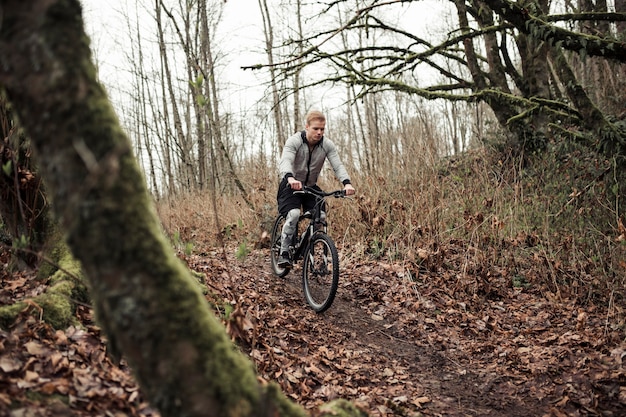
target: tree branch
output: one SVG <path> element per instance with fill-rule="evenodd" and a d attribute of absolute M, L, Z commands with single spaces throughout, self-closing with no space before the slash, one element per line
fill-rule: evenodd
<path fill-rule="evenodd" d="M 507 0 L 483 0 L 486 4 L 490 6 L 493 11 L 511 23 L 521 32 L 565 49 L 585 55 L 598 56 L 617 60 L 621 62 L 626 62 L 626 42 L 620 41 L 608 40 L 595 36 L 574 32 L 552 25 L 541 19 L 532 15 L 529 9 Z M 622 13 L 616 13 L 617 17 L 626 14 Z"/>

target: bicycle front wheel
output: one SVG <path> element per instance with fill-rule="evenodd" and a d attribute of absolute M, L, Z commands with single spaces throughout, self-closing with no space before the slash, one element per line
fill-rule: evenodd
<path fill-rule="evenodd" d="M 323 233 L 316 233 L 312 238 L 305 253 L 303 267 L 303 288 L 305 297 L 307 302 L 313 310 L 319 313 L 323 312 L 329 308 L 333 302 L 337 291 L 339 278 L 339 267 L 338 252 L 334 243 L 330 237 Z"/>
<path fill-rule="evenodd" d="M 285 216 L 279 215 L 276 219 L 272 229 L 270 245 L 270 249 L 271 265 L 273 271 L 275 275 L 282 278 L 288 274 L 289 270 L 288 268 L 282 268 L 278 266 L 278 259 L 280 255 L 281 247 L 281 237 L 283 226 L 285 222 Z"/>

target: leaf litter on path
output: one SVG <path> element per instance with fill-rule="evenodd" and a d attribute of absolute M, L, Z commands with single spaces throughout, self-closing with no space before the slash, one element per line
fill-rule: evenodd
<path fill-rule="evenodd" d="M 541 289 L 504 287 L 495 274 L 487 280 L 460 275 L 457 270 L 421 270 L 409 265 L 363 261 L 342 264 L 339 290 L 333 306 L 323 314 L 316 314 L 307 306 L 302 293 L 300 271 L 297 267 L 284 279 L 271 275 L 267 250 L 254 250 L 241 260 L 236 259 L 234 250 L 226 250 L 226 262 L 221 251 L 205 251 L 203 256 L 179 255 L 192 269 L 206 275 L 209 301 L 222 300 L 215 307 L 232 339 L 254 363 L 260 378 L 278 382 L 287 396 L 311 410 L 335 398 L 348 398 L 373 416 L 626 416 L 626 380 L 623 363 L 626 353 L 623 330 L 606 326 L 606 311 L 593 305 L 582 306 L 552 297 Z M 25 416 L 71 416 L 118 415 L 158 417 L 159 413 L 149 407 L 124 363 L 117 367 L 108 359 L 102 334 L 92 320 L 93 312 L 82 306 L 77 310 L 82 326 L 57 331 L 27 314 L 9 331 L 0 331 L 0 415 Z M 0 296 L 5 302 L 18 293 L 28 293 L 28 278 L 4 276 Z"/>

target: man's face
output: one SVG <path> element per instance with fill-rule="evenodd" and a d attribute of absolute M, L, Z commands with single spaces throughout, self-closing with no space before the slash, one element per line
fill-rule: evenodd
<path fill-rule="evenodd" d="M 323 136 L 326 122 L 319 120 L 312 120 L 309 124 L 305 126 L 306 135 L 307 141 L 309 145 L 313 146 L 320 142 Z"/>

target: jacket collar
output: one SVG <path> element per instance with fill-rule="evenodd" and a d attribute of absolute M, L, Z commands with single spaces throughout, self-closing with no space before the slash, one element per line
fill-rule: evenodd
<path fill-rule="evenodd" d="M 301 137 L 303 144 L 309 145 L 308 144 L 306 137 L 306 131 L 304 130 L 302 131 L 301 132 Z M 322 138 L 314 147 L 321 146 L 324 140 L 324 137 L 322 137 Z"/>

